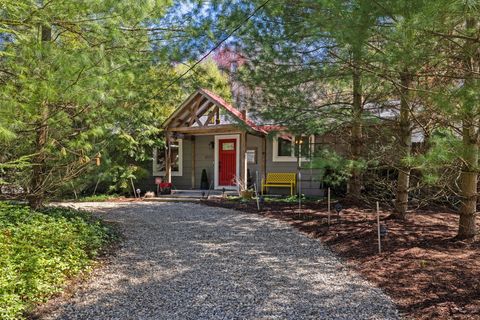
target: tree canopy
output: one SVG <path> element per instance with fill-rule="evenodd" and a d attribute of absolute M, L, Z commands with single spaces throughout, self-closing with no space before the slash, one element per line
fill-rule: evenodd
<path fill-rule="evenodd" d="M 3 152 L 0 156 L 2 179 L 11 182 L 15 181 L 27 190 L 30 203 L 35 207 L 41 205 L 44 199 L 68 185 L 82 173 L 93 169 L 95 163 L 105 163 L 106 175 L 114 175 L 113 180 L 120 181 L 137 169 L 132 163 L 151 158 L 151 147 L 162 142 L 160 124 L 179 102 L 187 96 L 192 89 L 201 86 L 221 91 L 228 85 L 210 61 L 198 66 L 197 73 L 190 73 L 178 81 L 172 81 L 180 74 L 188 60 L 175 60 L 177 50 L 185 50 L 182 40 L 191 31 L 167 23 L 172 15 L 173 5 L 170 1 L 8 1 L 3 4 L 0 16 L 1 47 L 0 74 L 0 141 Z"/>

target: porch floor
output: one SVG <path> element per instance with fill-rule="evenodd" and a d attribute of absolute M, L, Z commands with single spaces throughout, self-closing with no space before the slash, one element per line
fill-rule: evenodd
<path fill-rule="evenodd" d="M 204 198 L 208 196 L 211 197 L 211 196 L 216 197 L 222 196 L 223 194 L 222 190 L 200 190 L 195 189 L 191 190 L 172 190 L 172 194 L 162 195 L 158 195 L 157 198 L 176 198 L 195 199 L 199 199 Z M 235 196 L 239 193 L 235 190 L 226 190 L 225 195 Z"/>

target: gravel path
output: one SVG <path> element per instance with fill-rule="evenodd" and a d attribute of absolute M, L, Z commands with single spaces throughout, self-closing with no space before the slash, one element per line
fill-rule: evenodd
<path fill-rule="evenodd" d="M 58 302 L 44 319 L 272 319 L 398 319 L 398 314 L 390 299 L 379 290 L 348 269 L 327 249 L 318 241 L 305 236 L 284 223 L 252 214 L 244 214 L 226 209 L 186 203 L 83 203 L 74 206 L 95 211 L 106 220 L 120 223 L 126 238 L 121 247 L 109 264 L 95 271 L 92 277 L 82 285 L 70 299 Z"/>

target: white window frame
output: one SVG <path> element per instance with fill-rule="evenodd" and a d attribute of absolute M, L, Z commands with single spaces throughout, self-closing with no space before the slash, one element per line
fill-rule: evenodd
<path fill-rule="evenodd" d="M 183 139 L 177 139 L 178 143 L 178 147 L 179 151 L 178 150 L 179 160 L 178 171 L 171 171 L 171 175 L 174 176 L 183 176 Z M 153 175 L 156 176 L 163 176 L 165 175 L 165 171 L 158 171 L 157 157 L 158 155 L 157 148 L 154 148 L 153 153 Z"/>
<path fill-rule="evenodd" d="M 278 153 L 278 139 L 279 135 L 278 135 L 273 138 L 272 145 L 273 150 L 272 155 L 272 161 L 275 162 L 297 162 L 297 158 L 295 155 L 295 147 L 294 143 L 296 139 L 296 136 L 292 136 L 292 141 L 291 156 L 279 156 Z M 314 139 L 314 135 L 310 135 L 309 138 L 309 143 L 313 145 Z M 307 158 L 301 157 L 301 162 L 306 162 L 311 161 Z"/>

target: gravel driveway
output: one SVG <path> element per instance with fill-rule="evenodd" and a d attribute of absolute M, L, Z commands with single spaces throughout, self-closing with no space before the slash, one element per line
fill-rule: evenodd
<path fill-rule="evenodd" d="M 90 279 L 80 286 L 70 299 L 57 301 L 54 307 L 44 319 L 267 319 L 398 319 L 398 314 L 391 301 L 387 296 L 344 266 L 331 252 L 318 241 L 307 237 L 284 223 L 252 214 L 246 214 L 222 208 L 215 208 L 189 203 L 83 203 L 74 206 L 94 211 L 106 220 L 120 224 L 125 236 L 122 246 L 108 264 L 96 270 Z"/>

